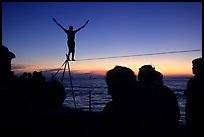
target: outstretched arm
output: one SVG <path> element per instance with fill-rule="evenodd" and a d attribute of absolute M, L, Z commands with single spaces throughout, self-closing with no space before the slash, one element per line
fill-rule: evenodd
<path fill-rule="evenodd" d="M 83 28 L 88 24 L 89 20 L 87 20 L 85 24 L 79 28 L 80 29 L 74 30 L 77 32 Z"/>
<path fill-rule="evenodd" d="M 52 18 L 57 25 L 60 26 L 66 33 L 67 30 L 62 26 L 53 18 Z"/>

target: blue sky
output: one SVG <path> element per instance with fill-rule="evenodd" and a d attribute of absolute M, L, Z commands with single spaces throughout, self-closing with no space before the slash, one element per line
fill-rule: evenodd
<path fill-rule="evenodd" d="M 7 47 L 16 54 L 16 58 L 12 62 L 14 67 L 23 67 L 15 70 L 21 72 L 25 71 L 44 70 L 60 67 L 65 59 L 65 55 L 68 49 L 66 43 L 67 37 L 63 30 L 52 21 L 52 16 L 63 26 L 67 28 L 71 25 L 76 29 L 82 26 L 88 20 L 90 20 L 86 27 L 76 34 L 76 60 L 87 58 L 91 58 L 137 54 L 164 52 L 185 50 L 198 49 L 202 49 L 202 2 L 143 2 L 65 2 L 2 2 L 2 44 Z M 191 74 L 191 62 L 193 58 L 202 56 L 201 50 L 200 52 L 185 53 L 179 54 L 139 57 L 119 59 L 113 59 L 107 60 L 72 62 L 72 69 L 82 71 L 106 70 L 110 69 L 116 65 L 123 65 L 132 68 L 137 72 L 138 68 L 145 64 L 151 64 L 164 73 L 179 73 L 183 72 L 186 74 Z M 187 70 L 182 70 L 182 68 Z"/>

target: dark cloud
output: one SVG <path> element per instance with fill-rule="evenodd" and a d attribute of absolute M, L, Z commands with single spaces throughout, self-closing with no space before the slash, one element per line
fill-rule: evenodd
<path fill-rule="evenodd" d="M 20 69 L 24 69 L 29 67 L 29 66 L 17 64 L 12 64 L 12 68 L 13 70 Z"/>
<path fill-rule="evenodd" d="M 58 68 L 54 68 L 50 69 L 44 69 L 40 71 L 46 72 L 50 72 L 51 73 L 56 72 L 60 69 Z M 58 72 L 64 71 L 62 70 L 65 68 L 61 68 L 61 71 Z"/>

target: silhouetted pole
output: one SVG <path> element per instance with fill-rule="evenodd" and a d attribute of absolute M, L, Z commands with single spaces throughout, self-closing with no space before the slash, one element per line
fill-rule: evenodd
<path fill-rule="evenodd" d="M 89 90 L 89 111 L 91 111 L 91 90 Z"/>
<path fill-rule="evenodd" d="M 75 109 L 76 109 L 76 105 L 75 96 L 73 88 L 72 79 L 71 75 L 69 62 L 68 59 L 68 55 L 66 53 L 68 67 L 69 73 L 70 83 L 72 91 L 73 98 L 74 104 Z"/>
<path fill-rule="evenodd" d="M 56 76 L 61 69 L 64 65 L 66 62 L 66 60 L 62 65 L 53 76 L 53 77 L 57 77 Z"/>
<path fill-rule="evenodd" d="M 61 80 L 63 82 L 64 75 L 66 68 L 66 62 L 65 64 L 64 71 L 63 72 Z M 68 60 L 65 61 L 68 62 Z"/>

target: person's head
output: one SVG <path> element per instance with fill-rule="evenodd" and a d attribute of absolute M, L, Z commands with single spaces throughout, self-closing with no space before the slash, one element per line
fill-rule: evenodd
<path fill-rule="evenodd" d="M 192 68 L 193 74 L 198 75 L 200 75 L 202 70 L 201 68 L 202 64 L 202 58 L 197 58 L 193 60 L 192 63 L 193 67 Z"/>
<path fill-rule="evenodd" d="M 139 69 L 138 78 L 140 82 L 145 83 L 151 83 L 158 77 L 161 77 L 161 74 L 160 76 L 158 75 L 160 74 L 156 73 L 155 68 L 150 65 L 144 65 L 140 68 Z"/>
<path fill-rule="evenodd" d="M 163 74 L 158 71 L 155 71 L 156 74 L 154 83 L 158 85 L 163 85 Z"/>
<path fill-rule="evenodd" d="M 73 30 L 73 26 L 69 26 L 69 30 Z"/>
<path fill-rule="evenodd" d="M 128 89 L 130 89 L 134 86 L 136 81 L 136 77 L 133 71 L 129 68 L 121 66 L 115 66 L 113 69 L 109 70 L 106 74 L 106 81 L 108 88 L 108 93 L 111 95 L 113 99 L 116 98 L 120 98 L 126 95 L 126 94 L 130 94 L 127 92 L 131 90 Z"/>
<path fill-rule="evenodd" d="M 9 50 L 8 48 L 2 45 L 0 48 L 0 69 L 1 77 L 7 78 L 10 74 L 11 72 L 11 60 L 15 58 L 15 54 L 10 51 Z"/>

